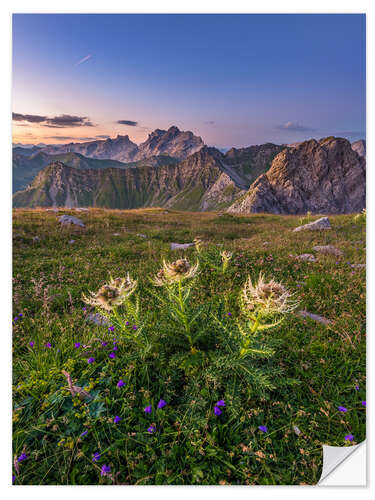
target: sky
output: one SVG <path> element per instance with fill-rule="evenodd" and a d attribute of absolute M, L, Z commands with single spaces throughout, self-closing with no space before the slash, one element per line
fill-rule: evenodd
<path fill-rule="evenodd" d="M 14 14 L 13 19 L 13 142 L 23 144 L 78 142 L 127 135 L 136 143 L 144 141 L 154 128 L 167 129 L 173 125 L 201 136 L 206 144 L 220 148 L 241 147 L 268 142 L 282 144 L 332 135 L 345 137 L 352 141 L 366 137 L 366 51 L 365 16 L 360 14 L 199 15 L 53 14 Z"/>

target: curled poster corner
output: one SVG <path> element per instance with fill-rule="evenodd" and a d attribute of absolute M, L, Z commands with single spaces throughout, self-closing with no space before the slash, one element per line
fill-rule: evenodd
<path fill-rule="evenodd" d="M 348 447 L 339 447 L 323 445 L 323 467 L 321 476 L 317 486 L 366 486 L 366 440 L 359 444 Z"/>

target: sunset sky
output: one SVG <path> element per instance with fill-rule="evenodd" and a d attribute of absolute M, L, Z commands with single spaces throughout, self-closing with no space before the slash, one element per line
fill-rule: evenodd
<path fill-rule="evenodd" d="M 365 137 L 366 127 L 365 102 L 365 15 L 59 15 L 13 15 L 13 142 L 27 144 L 84 141 L 127 134 L 136 143 L 142 142 L 154 128 L 166 129 L 173 125 L 201 136 L 206 144 L 223 148 L 245 146 L 267 142 L 290 143 L 313 137 L 335 135 L 354 140 Z"/>

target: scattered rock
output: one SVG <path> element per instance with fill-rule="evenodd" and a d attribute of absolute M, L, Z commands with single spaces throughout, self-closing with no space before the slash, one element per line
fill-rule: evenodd
<path fill-rule="evenodd" d="M 120 233 L 113 233 L 113 236 L 120 236 Z"/>
<path fill-rule="evenodd" d="M 38 236 L 33 236 L 35 237 L 32 237 L 33 242 L 37 242 L 41 240 L 40 239 Z"/>
<path fill-rule="evenodd" d="M 135 234 L 139 237 L 143 238 L 147 238 L 147 236 L 145 236 L 147 235 L 140 233 Z"/>
<path fill-rule="evenodd" d="M 366 268 L 366 264 L 352 264 L 351 267 L 354 268 L 361 268 L 359 269 L 363 268 Z"/>
<path fill-rule="evenodd" d="M 81 212 L 82 211 L 87 211 L 90 209 L 88 208 L 82 207 L 78 207 L 74 209 L 76 210 L 75 211 Z"/>
<path fill-rule="evenodd" d="M 68 225 L 72 224 L 77 225 L 81 227 L 85 227 L 85 226 L 82 220 L 73 216 L 67 215 L 63 215 L 59 217 L 59 220 L 62 225 Z"/>
<path fill-rule="evenodd" d="M 74 244 L 76 240 L 73 239 L 69 240 L 68 244 L 69 243 L 70 244 Z"/>
<path fill-rule="evenodd" d="M 304 310 L 305 311 L 298 311 L 298 313 L 297 314 L 304 318 L 308 317 L 309 318 L 315 321 L 325 325 L 327 326 L 332 323 L 331 320 L 329 320 L 319 315 L 315 314 L 309 312 Z"/>
<path fill-rule="evenodd" d="M 322 230 L 331 229 L 331 226 L 328 217 L 323 217 L 313 222 L 298 227 L 293 230 L 293 232 L 297 232 L 305 230 Z"/>
<path fill-rule="evenodd" d="M 94 323 L 99 326 L 101 326 L 107 324 L 108 324 L 108 319 L 98 313 L 91 313 L 87 315 L 86 320 L 86 321 Z"/>
<path fill-rule="evenodd" d="M 311 248 L 315 251 L 323 254 L 324 255 L 328 255 L 343 256 L 343 251 L 331 245 L 326 245 L 322 246 L 318 245 Z"/>
<path fill-rule="evenodd" d="M 294 431 L 297 436 L 299 436 L 301 434 L 301 430 L 295 425 L 294 424 L 293 429 Z"/>
<path fill-rule="evenodd" d="M 307 254 L 302 254 L 298 256 L 296 256 L 297 261 L 298 260 L 312 262 L 316 262 L 316 259 L 314 255 L 305 253 Z"/>
<path fill-rule="evenodd" d="M 170 246 L 171 246 L 171 250 L 185 249 L 195 245 L 194 243 L 178 244 L 180 243 L 171 243 Z"/>

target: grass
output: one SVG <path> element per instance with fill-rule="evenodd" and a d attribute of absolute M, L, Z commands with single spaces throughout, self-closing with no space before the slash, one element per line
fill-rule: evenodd
<path fill-rule="evenodd" d="M 350 265 L 365 262 L 365 225 L 348 215 L 331 216 L 332 231 L 292 233 L 301 218 L 292 216 L 191 213 L 153 209 L 127 211 L 94 209 L 85 212 L 59 211 L 80 217 L 87 227 L 61 227 L 54 211 L 18 209 L 14 212 L 13 298 L 15 315 L 20 319 L 13 322 L 13 452 L 18 458 L 23 451 L 29 457 L 18 465 L 15 484 L 314 484 L 319 480 L 322 467 L 322 444 L 349 446 L 365 439 L 365 347 L 365 270 Z M 255 280 L 260 271 L 287 286 L 301 302 L 299 307 L 332 320 L 328 327 L 291 313 L 281 325 L 265 332 L 262 340 L 274 350 L 273 358 L 253 361 L 259 369 L 279 372 L 268 389 L 254 383 L 237 384 L 235 376 L 227 376 L 232 366 L 220 365 L 221 344 L 231 337 L 241 316 L 238 296 L 249 274 Z M 170 242 L 189 243 L 197 236 L 205 242 L 202 255 L 207 261 L 191 293 L 194 303 L 205 308 L 200 323 L 208 325 L 213 315 L 219 318 L 223 327 L 210 327 L 206 335 L 211 348 L 198 341 L 198 356 L 190 356 L 188 350 L 176 356 L 173 345 L 179 343 L 178 328 L 170 322 L 168 311 L 158 299 L 149 278 L 159 270 L 162 260 L 172 261 L 183 256 L 195 263 L 197 250 L 170 251 Z M 86 321 L 89 310 L 83 311 L 82 293 L 97 289 L 110 277 L 124 276 L 128 272 L 139 281 L 140 312 L 138 327 L 148 346 L 138 356 L 127 336 L 116 326 L 114 332 Z M 86 388 L 92 397 L 87 401 L 71 397 L 62 369 L 70 373 L 74 384 Z M 225 275 L 214 268 L 220 249 L 234 252 Z M 344 257 L 316 254 L 312 246 L 330 244 L 344 251 Z M 300 262 L 293 256 L 313 252 L 318 258 L 317 262 Z M 213 405 L 221 398 L 227 403 L 220 416 L 214 416 Z M 116 359 L 107 357 L 115 337 L 117 341 Z M 102 464 L 111 466 L 111 475 L 100 476 Z M 154 410 L 160 398 L 169 403 L 161 410 Z M 115 387 L 119 378 L 127 383 L 122 389 Z M 153 413 L 149 415 L 142 409 L 152 403 Z M 96 464 L 91 460 L 96 451 L 102 456 Z M 86 349 L 73 347 L 75 342 L 91 346 Z M 344 441 L 347 434 L 354 434 L 353 442 Z M 155 425 L 156 433 L 148 434 L 148 426 Z M 87 364 L 87 356 L 95 356 L 94 364 Z M 123 419 L 116 425 L 112 420 L 117 414 Z M 263 424 L 269 428 L 265 434 L 257 428 Z M 339 404 L 347 408 L 346 414 L 338 411 Z M 294 425 L 302 432 L 297 437 Z"/>

